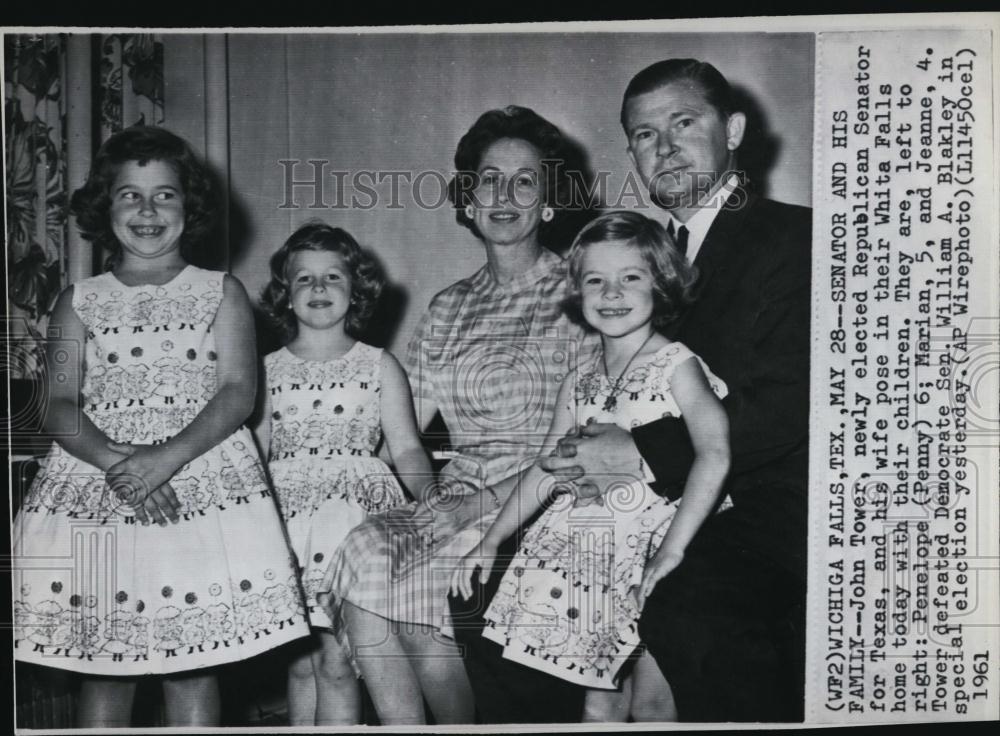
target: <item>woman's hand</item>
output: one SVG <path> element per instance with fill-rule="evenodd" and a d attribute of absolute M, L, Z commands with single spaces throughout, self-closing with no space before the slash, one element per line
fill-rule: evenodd
<path fill-rule="evenodd" d="M 641 582 L 636 592 L 638 608 L 642 609 L 648 596 L 656 586 L 658 582 L 664 578 L 680 564 L 684 556 L 684 552 L 661 547 L 649 561 L 644 570 Z"/>
<path fill-rule="evenodd" d="M 108 448 L 124 457 L 106 472 L 106 484 L 118 502 L 127 504 L 132 507 L 139 522 L 145 526 L 152 521 L 164 527 L 168 521 L 178 524 L 180 503 L 168 481 L 178 469 L 161 446 L 137 446 L 109 441 Z"/>
<path fill-rule="evenodd" d="M 477 568 L 479 571 L 478 582 L 485 585 L 489 578 L 497 555 L 497 546 L 484 539 L 459 562 L 452 575 L 450 589 L 451 595 L 456 596 L 460 595 L 465 600 L 469 600 L 472 596 L 472 579 Z"/>

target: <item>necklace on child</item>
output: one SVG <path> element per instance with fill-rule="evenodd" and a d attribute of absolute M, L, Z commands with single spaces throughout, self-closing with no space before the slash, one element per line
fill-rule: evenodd
<path fill-rule="evenodd" d="M 655 333 L 652 330 L 649 335 L 645 340 L 633 354 L 621 372 L 611 388 L 609 393 L 603 405 L 603 412 L 613 412 L 617 407 L 617 397 L 624 390 L 622 383 L 628 370 L 632 365 L 636 358 L 650 341 Z M 605 353 L 602 347 L 601 359 L 604 372 L 610 383 L 610 377 L 608 370 Z"/>

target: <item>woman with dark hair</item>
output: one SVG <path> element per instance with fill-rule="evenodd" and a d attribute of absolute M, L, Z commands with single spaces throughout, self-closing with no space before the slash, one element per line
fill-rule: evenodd
<path fill-rule="evenodd" d="M 472 723 L 474 701 L 459 650 L 450 639 L 453 632 L 446 602 L 450 576 L 454 563 L 477 544 L 504 501 L 493 488 L 532 462 L 550 423 L 559 383 L 575 363 L 582 331 L 567 319 L 561 306 L 567 290 L 566 263 L 541 243 L 558 216 L 559 187 L 565 187 L 571 146 L 557 128 L 528 108 L 512 106 L 483 114 L 461 140 L 455 156 L 456 174 L 448 189 L 459 223 L 471 229 L 485 245 L 486 264 L 470 277 L 458 281 L 435 296 L 409 344 L 405 364 L 412 386 L 419 421 L 425 429 L 438 411 L 447 425 L 454 456 L 440 474 L 437 490 L 421 501 L 370 518 L 349 535 L 328 575 L 335 598 L 342 601 L 349 636 L 382 724 L 423 723 L 425 698 L 437 723 Z"/>

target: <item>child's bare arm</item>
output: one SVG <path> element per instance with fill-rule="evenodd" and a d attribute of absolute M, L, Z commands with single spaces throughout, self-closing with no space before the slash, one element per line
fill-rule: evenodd
<path fill-rule="evenodd" d="M 688 428 L 695 454 L 695 458 L 686 482 L 679 508 L 658 551 L 646 566 L 639 594 L 640 604 L 656 584 L 680 563 L 689 544 L 705 520 L 717 504 L 730 462 L 728 418 L 721 403 L 712 391 L 697 359 L 693 357 L 678 365 L 672 376 L 672 391 Z"/>
<path fill-rule="evenodd" d="M 491 490 L 503 504 L 501 511 L 488 530 L 480 544 L 464 557 L 452 575 L 451 590 L 453 595 L 460 595 L 467 599 L 472 595 L 472 576 L 477 565 L 481 569 L 479 580 L 484 584 L 489 576 L 500 544 L 511 535 L 537 511 L 555 490 L 556 479 L 533 463 L 528 469 L 494 486 Z M 555 447 L 559 438 L 575 425 L 575 414 L 573 397 L 575 388 L 575 377 L 572 371 L 560 387 L 552 423 L 544 443 L 543 453 Z"/>
<path fill-rule="evenodd" d="M 254 427 L 254 433 L 257 440 L 259 450 L 265 463 L 270 456 L 270 449 L 272 425 L 272 410 L 270 398 L 270 394 L 266 388 L 266 382 L 262 382 L 263 394 L 260 415 Z"/>
<path fill-rule="evenodd" d="M 415 420 L 420 432 L 425 432 L 438 412 L 437 402 L 425 395 L 419 399 L 419 415 Z M 396 468 L 396 464 L 391 453 L 388 441 L 383 444 L 378 453 L 378 458 Z M 410 401 L 412 412 L 416 413 L 416 403 L 413 398 L 408 378 L 407 380 L 406 391 Z M 406 377 L 406 370 L 396 361 L 400 368 Z"/>
<path fill-rule="evenodd" d="M 433 475 L 432 467 L 419 438 L 411 393 L 407 376 L 397 360 L 387 351 L 383 351 L 381 366 L 381 397 L 380 402 L 381 422 L 386 448 L 396 470 L 408 489 L 419 502 L 425 500 L 428 489 L 432 487 Z"/>
<path fill-rule="evenodd" d="M 534 464 L 526 470 L 494 486 L 492 491 L 503 504 L 500 514 L 485 536 L 498 544 L 508 537 L 542 506 L 554 490 L 554 478 Z M 545 455 L 553 449 L 557 443 L 576 423 L 574 396 L 575 386 L 575 377 L 572 371 L 560 386 L 552 422 L 539 455 Z"/>
<path fill-rule="evenodd" d="M 73 288 L 71 285 L 59 296 L 50 319 L 49 326 L 59 337 L 48 342 L 46 346 L 48 405 L 44 421 L 46 429 L 64 449 L 77 458 L 104 471 L 121 461 L 125 455 L 110 448 L 108 437 L 98 429 L 82 410 L 81 385 L 84 373 L 84 348 L 86 337 L 86 328 L 72 307 Z M 67 364 L 66 356 L 72 361 Z"/>

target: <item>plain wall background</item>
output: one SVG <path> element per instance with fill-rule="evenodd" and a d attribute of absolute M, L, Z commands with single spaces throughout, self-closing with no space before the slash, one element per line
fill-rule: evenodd
<path fill-rule="evenodd" d="M 456 222 L 450 205 L 431 210 L 415 206 L 404 187 L 398 210 L 381 201 L 371 210 L 311 208 L 312 191 L 298 187 L 293 196 L 300 209 L 279 209 L 285 198 L 285 173 L 278 160 L 297 158 L 296 179 L 312 178 L 306 159 L 329 160 L 329 169 L 422 171 L 430 168 L 449 176 L 458 140 L 484 110 L 514 104 L 530 107 L 554 123 L 588 152 L 591 169 L 611 171 L 609 190 L 616 193 L 630 167 L 618 118 L 621 96 L 630 78 L 644 66 L 667 57 L 693 57 L 712 62 L 757 109 L 773 154 L 764 192 L 776 200 L 811 205 L 814 36 L 803 34 L 521 33 L 457 34 L 234 34 L 227 38 L 231 209 L 230 266 L 255 299 L 268 279 L 268 257 L 299 224 L 316 217 L 346 229 L 379 256 L 398 292 L 392 328 L 384 337 L 399 355 L 432 295 L 449 284 L 476 271 L 485 261 L 481 244 Z M 206 89 L 201 36 L 165 36 L 166 126 L 203 146 L 206 97 L 218 92 Z M 436 181 L 428 179 L 425 200 L 439 199 Z M 327 177 L 326 203 L 335 201 L 335 181 Z M 386 184 L 376 189 L 387 196 L 391 188 Z"/>

